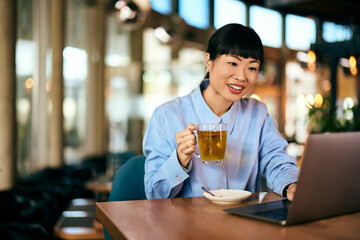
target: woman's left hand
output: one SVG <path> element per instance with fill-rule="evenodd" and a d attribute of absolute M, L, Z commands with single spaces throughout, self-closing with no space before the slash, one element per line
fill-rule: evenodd
<path fill-rule="evenodd" d="M 297 183 L 294 183 L 290 184 L 287 191 L 287 196 L 285 197 L 287 197 L 289 201 L 293 201 L 296 190 Z"/>

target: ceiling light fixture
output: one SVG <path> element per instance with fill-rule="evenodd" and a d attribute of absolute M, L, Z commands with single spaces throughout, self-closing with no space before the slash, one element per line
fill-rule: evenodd
<path fill-rule="evenodd" d="M 146 3 L 148 3 L 148 1 L 140 0 L 119 0 L 115 2 L 114 6 L 116 10 L 116 17 L 119 22 L 126 24 L 141 24 L 144 22 L 146 15 L 149 10 L 149 8 Z"/>
<path fill-rule="evenodd" d="M 169 28 L 164 26 L 159 26 L 154 30 L 154 34 L 157 39 L 159 39 L 160 42 L 164 44 L 172 44 L 174 41 L 174 35 L 173 31 Z"/>

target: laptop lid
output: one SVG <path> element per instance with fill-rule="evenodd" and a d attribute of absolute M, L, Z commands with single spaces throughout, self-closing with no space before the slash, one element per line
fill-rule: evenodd
<path fill-rule="evenodd" d="M 346 133 L 313 134 L 309 136 L 305 150 L 296 192 L 287 220 L 287 224 L 292 224 L 314 220 L 335 216 L 357 211 L 360 211 L 360 132 L 348 132 Z"/>
<path fill-rule="evenodd" d="M 301 169 L 294 201 L 290 204 L 284 200 L 268 203 L 257 204 L 248 206 L 226 209 L 224 211 L 234 214 L 272 222 L 283 225 L 289 225 L 321 219 L 353 212 L 360 211 L 360 132 L 349 132 L 347 133 L 313 134 L 309 136 L 304 153 Z M 287 217 L 283 217 L 270 213 L 282 209 L 288 210 Z"/>

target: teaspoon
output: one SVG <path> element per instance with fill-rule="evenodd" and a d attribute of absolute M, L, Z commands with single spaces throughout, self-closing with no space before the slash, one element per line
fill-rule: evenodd
<path fill-rule="evenodd" d="M 221 197 L 223 196 L 219 196 L 215 195 L 204 187 L 205 186 L 200 187 L 206 192 L 215 197 Z"/>

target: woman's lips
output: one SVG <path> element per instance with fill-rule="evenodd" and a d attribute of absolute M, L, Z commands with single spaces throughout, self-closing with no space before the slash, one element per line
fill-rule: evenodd
<path fill-rule="evenodd" d="M 244 88 L 244 86 L 236 84 L 227 84 L 228 87 L 231 92 L 235 94 L 239 94 L 242 93 L 242 92 Z"/>

